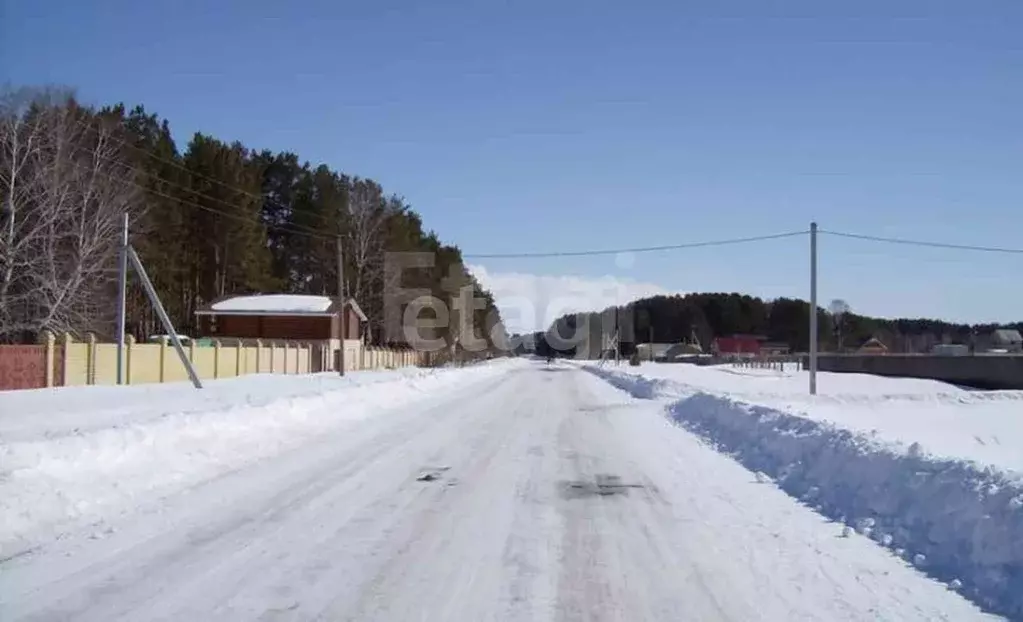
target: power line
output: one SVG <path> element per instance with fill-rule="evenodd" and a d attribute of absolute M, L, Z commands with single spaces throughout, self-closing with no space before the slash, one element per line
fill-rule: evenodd
<path fill-rule="evenodd" d="M 660 246 L 596 250 L 479 254 L 463 254 L 464 258 L 487 259 L 564 257 L 606 255 L 630 252 L 635 253 L 740 244 L 805 235 L 809 231 L 797 231 L 788 233 L 723 240 Z M 1023 249 L 959 244 L 879 236 L 824 230 L 818 230 L 820 234 L 846 238 L 900 245 L 1007 254 L 1023 254 Z M 333 239 L 301 225 L 276 225 L 257 220 L 248 219 L 175 197 L 141 186 L 130 181 L 121 179 L 124 183 L 130 183 L 147 191 L 210 212 L 287 232 L 326 239 Z M 126 140 L 113 140 L 118 144 L 129 147 L 155 160 L 171 165 L 193 176 L 219 185 L 234 192 L 264 201 L 267 197 L 231 185 L 214 177 L 199 173 L 176 161 L 158 155 L 150 150 L 138 146 Z M 183 185 L 145 172 L 150 178 L 184 190 L 202 198 L 233 207 L 229 202 L 215 198 Z M 98 133 L 99 129 L 82 118 L 74 121 L 85 128 Z M 117 161 L 135 174 L 139 171 Z M 112 160 L 112 158 L 96 153 L 99 157 Z"/>
<path fill-rule="evenodd" d="M 152 151 L 136 145 L 126 140 L 113 140 L 122 146 L 127 146 L 153 159 L 170 165 L 201 179 L 215 183 L 223 187 L 238 193 L 262 200 L 264 200 L 263 196 L 244 189 L 233 186 L 214 177 L 205 175 L 197 172 L 189 168 L 183 164 L 172 159 L 163 157 L 158 155 Z M 81 119 L 75 121 L 85 128 L 93 131 L 99 133 L 98 128 L 92 126 Z M 127 132 L 128 130 L 122 126 L 121 127 Z"/>
<path fill-rule="evenodd" d="M 808 231 L 794 231 L 785 233 L 724 240 L 634 248 L 556 252 L 492 254 L 462 254 L 464 259 L 528 258 L 605 255 L 629 252 L 635 253 L 740 244 L 805 235 Z M 159 196 L 212 213 L 251 224 L 256 224 L 294 234 L 327 240 L 334 240 L 333 236 L 328 236 L 299 225 L 277 225 L 247 218 L 166 194 L 127 179 L 119 178 L 108 173 L 100 173 Z M 196 196 L 234 208 L 232 203 L 207 195 L 186 186 L 134 168 L 129 165 L 109 156 L 105 156 L 91 149 L 82 149 L 126 168 L 127 172 L 144 175 L 153 180 L 162 182 L 189 192 Z M 123 141 L 116 141 L 123 145 L 128 146 L 156 159 L 173 165 L 188 173 L 217 183 L 235 192 L 264 201 L 265 197 L 224 183 L 214 178 L 201 175 L 174 161 L 157 156 L 150 151 Z M 99 131 L 89 126 L 85 126 L 94 131 Z"/>
<path fill-rule="evenodd" d="M 485 254 L 462 254 L 465 259 L 541 258 L 609 255 L 623 253 L 637 253 L 742 244 L 807 235 L 809 231 L 795 231 L 783 233 L 750 237 L 667 245 L 613 249 Z M 253 219 L 220 210 L 165 193 L 111 173 L 89 169 L 91 171 L 161 197 L 211 213 L 243 222 L 293 234 L 331 241 L 335 237 L 323 234 L 301 225 L 268 223 L 260 219 Z M 1023 254 L 1023 249 L 960 244 L 880 236 L 825 230 L 818 230 L 819 234 L 852 239 L 892 244 L 945 249 L 1008 254 Z M 187 191 L 198 197 L 234 208 L 232 203 L 210 196 L 179 183 L 136 169 L 125 163 L 92 149 L 80 149 L 125 168 L 126 172 L 143 175 L 150 179 Z M 220 184 L 234 191 L 264 201 L 266 197 L 224 184 Z M 167 160 L 187 172 L 192 173 L 189 169 Z M 146 150 L 129 145 L 148 154 Z M 84 168 L 80 163 L 75 165 Z"/>
<path fill-rule="evenodd" d="M 832 231 L 820 230 L 820 234 L 846 238 L 893 244 L 970 251 L 1015 254 L 1023 254 L 1023 249 L 956 244 L 939 242 L 858 234 Z"/>
<path fill-rule="evenodd" d="M 635 253 L 685 249 L 741 244 L 807 235 L 809 231 L 794 231 L 785 233 L 748 237 L 668 245 L 611 249 L 568 251 L 509 253 L 485 254 L 463 254 L 464 258 L 478 259 L 533 258 L 585 256 L 608 255 L 623 253 Z"/>
<path fill-rule="evenodd" d="M 268 223 L 258 219 L 253 219 L 209 207 L 144 186 L 134 181 L 120 177 L 108 172 L 98 171 L 76 162 L 71 163 L 94 174 L 99 174 L 117 182 L 133 186 L 143 191 L 205 211 L 248 224 L 255 225 L 299 235 L 326 240 L 333 241 L 336 237 L 309 231 L 292 229 L 290 225 L 283 225 Z"/>
<path fill-rule="evenodd" d="M 152 158 L 157 161 L 171 165 L 193 177 L 206 180 L 217 184 L 229 190 L 258 200 L 262 203 L 268 199 L 264 196 L 226 183 L 216 178 L 196 172 L 185 165 L 172 159 L 162 157 L 147 149 L 133 144 L 126 139 L 113 139 L 112 142 L 122 147 L 126 146 Z M 233 203 L 210 196 L 183 184 L 160 177 L 147 171 L 140 171 L 117 159 L 100 154 L 94 149 L 80 148 L 124 167 L 133 174 L 142 174 L 149 178 L 186 191 L 199 197 L 231 207 L 236 207 Z M 261 220 L 256 220 L 259 224 L 275 229 L 293 233 L 303 233 L 312 237 L 323 237 L 318 231 L 306 226 L 295 224 L 282 225 L 266 223 Z M 229 217 L 238 218 L 237 215 L 225 213 L 217 210 L 165 195 L 160 196 L 168 197 L 213 213 L 217 213 Z M 87 123 L 81 118 L 74 121 L 84 128 L 99 134 L 99 129 Z M 157 194 L 161 194 L 154 190 L 143 188 Z"/>
<path fill-rule="evenodd" d="M 201 198 L 233 208 L 238 206 L 233 203 L 203 193 L 184 184 L 163 178 L 146 171 L 137 169 L 115 158 L 101 154 L 93 149 L 81 148 L 79 150 L 91 153 L 98 157 L 123 167 L 127 173 L 143 176 L 151 180 L 161 182 L 170 186 L 183 190 Z M 176 197 L 172 197 L 150 188 L 141 186 L 135 182 L 126 179 L 114 178 L 119 181 L 132 184 L 148 192 L 196 206 L 204 210 L 229 217 L 244 218 L 236 214 L 232 214 L 204 206 L 188 202 Z M 309 227 L 297 224 L 275 225 L 259 220 L 245 219 L 249 222 L 288 231 L 293 228 L 292 233 L 301 233 L 316 236 L 323 235 Z M 265 197 L 251 194 L 255 198 L 259 199 L 261 204 L 265 201 Z M 243 191 L 238 190 L 239 193 L 248 194 Z M 112 174 L 100 172 L 100 174 Z"/>

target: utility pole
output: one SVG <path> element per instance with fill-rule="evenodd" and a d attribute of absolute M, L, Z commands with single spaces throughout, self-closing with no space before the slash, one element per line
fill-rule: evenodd
<path fill-rule="evenodd" d="M 126 286 L 128 262 L 128 251 L 129 217 L 127 212 L 123 216 L 123 227 L 121 244 L 118 256 L 118 268 L 119 272 L 118 283 L 117 320 L 116 338 L 117 342 L 116 376 L 118 386 L 125 383 L 123 359 L 124 359 L 126 315 Z"/>
<path fill-rule="evenodd" d="M 146 294 L 150 299 L 151 303 L 172 343 L 195 389 L 201 389 L 202 385 L 194 366 L 185 352 L 175 328 L 169 318 L 146 272 L 142 263 L 134 249 L 127 247 L 127 255 L 129 260 L 134 268 Z"/>
<path fill-rule="evenodd" d="M 621 336 L 618 331 L 621 330 L 620 320 L 618 316 L 618 305 L 615 304 L 615 362 L 616 365 L 620 365 L 622 361 L 622 357 Z"/>
<path fill-rule="evenodd" d="M 818 227 L 816 222 L 812 222 L 810 226 L 810 291 L 809 362 L 809 391 L 811 395 L 817 395 L 818 345 L 817 290 L 817 235 Z"/>
<path fill-rule="evenodd" d="M 336 238 L 337 266 L 337 287 L 340 311 L 340 339 L 339 362 L 339 375 L 345 376 L 345 348 L 346 326 L 346 318 L 347 312 L 345 306 L 344 278 L 343 265 L 343 252 L 341 235 L 339 233 Z"/>

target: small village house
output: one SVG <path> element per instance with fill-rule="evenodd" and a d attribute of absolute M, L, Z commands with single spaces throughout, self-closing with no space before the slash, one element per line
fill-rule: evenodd
<path fill-rule="evenodd" d="M 273 294 L 258 294 L 229 297 L 219 300 L 196 312 L 201 336 L 220 339 L 257 340 L 283 340 L 314 343 L 321 350 L 317 358 L 323 368 L 337 368 L 342 339 L 341 330 L 342 311 L 337 300 L 326 296 Z M 363 325 L 368 319 L 355 300 L 345 302 L 345 328 L 344 343 L 346 360 L 358 360 L 362 347 Z"/>
<path fill-rule="evenodd" d="M 996 329 L 990 333 L 986 341 L 986 350 L 1010 353 L 1019 353 L 1023 352 L 1023 337 L 1019 331 L 1014 329 Z"/>
<path fill-rule="evenodd" d="M 719 356 L 732 356 L 751 357 L 761 355 L 761 343 L 767 339 L 756 335 L 734 335 L 730 337 L 717 337 L 713 340 L 711 348 L 713 353 Z"/>
<path fill-rule="evenodd" d="M 880 354 L 887 354 L 889 350 L 887 346 L 876 337 L 872 337 L 865 342 L 856 352 L 860 354 L 871 354 L 875 355 Z"/>
<path fill-rule="evenodd" d="M 702 354 L 702 350 L 698 344 L 682 343 L 641 343 L 636 346 L 637 354 L 642 361 L 654 361 L 665 362 L 676 361 L 680 359 L 695 356 Z"/>

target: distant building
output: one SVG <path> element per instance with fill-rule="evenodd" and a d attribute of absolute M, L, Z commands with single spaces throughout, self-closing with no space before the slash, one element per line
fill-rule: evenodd
<path fill-rule="evenodd" d="M 702 349 L 698 344 L 682 343 L 641 343 L 636 346 L 637 353 L 641 360 L 646 361 L 662 361 L 664 362 L 676 360 L 680 358 L 695 356 L 703 353 Z"/>
<path fill-rule="evenodd" d="M 319 357 L 325 366 L 330 365 L 337 369 L 342 340 L 341 329 L 341 309 L 337 300 L 326 296 L 273 294 L 257 294 L 230 297 L 219 300 L 196 312 L 202 336 L 216 339 L 265 340 L 285 340 L 315 342 L 322 353 Z M 345 334 L 343 338 L 346 356 L 356 357 L 361 350 L 363 330 L 367 317 L 353 299 L 345 303 Z"/>
<path fill-rule="evenodd" d="M 767 341 L 762 343 L 760 349 L 762 354 L 768 356 L 776 356 L 789 354 L 791 349 L 787 343 L 783 342 L 777 342 Z"/>
<path fill-rule="evenodd" d="M 697 343 L 679 343 L 671 346 L 666 353 L 666 360 L 672 360 L 701 355 L 703 354 L 702 347 Z"/>
<path fill-rule="evenodd" d="M 762 346 L 762 342 L 766 341 L 766 338 L 754 335 L 734 335 L 730 337 L 718 337 L 713 340 L 711 348 L 714 353 L 721 356 L 756 356 L 761 354 Z"/>
<path fill-rule="evenodd" d="M 997 329 L 992 332 L 987 340 L 988 344 L 987 350 L 1002 351 L 1010 353 L 1018 353 L 1023 352 L 1023 337 L 1019 331 L 1014 329 Z"/>
<path fill-rule="evenodd" d="M 863 344 L 856 352 L 860 354 L 887 354 L 889 350 L 887 346 L 876 337 L 872 337 Z"/>
<path fill-rule="evenodd" d="M 970 347 L 965 344 L 937 344 L 931 348 L 931 354 L 946 356 L 964 356 L 970 354 Z"/>
<path fill-rule="evenodd" d="M 676 344 L 668 343 L 641 343 L 636 346 L 637 353 L 642 361 L 654 361 L 663 360 L 666 356 L 670 348 Z"/>

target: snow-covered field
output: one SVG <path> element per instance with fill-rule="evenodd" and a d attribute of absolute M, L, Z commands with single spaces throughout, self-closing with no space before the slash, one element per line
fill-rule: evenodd
<path fill-rule="evenodd" d="M 917 442 L 927 454 L 940 457 L 964 459 L 1023 474 L 1023 391 L 974 391 L 932 380 L 892 378 L 861 374 L 818 373 L 818 396 L 808 394 L 808 373 L 787 364 L 785 371 L 726 366 L 702 367 L 680 364 L 644 363 L 639 369 L 622 366 L 616 370 L 641 375 L 650 381 L 665 380 L 673 385 L 666 391 L 695 390 L 718 394 L 831 424 L 869 436 L 895 450 L 906 450 Z"/>
<path fill-rule="evenodd" d="M 939 382 L 848 374 L 819 373 L 817 397 L 808 395 L 808 375 L 789 366 L 786 371 L 646 363 L 638 367 L 592 366 L 586 368 L 637 397 L 661 401 L 672 419 L 766 478 L 776 479 L 780 488 L 831 518 L 842 521 L 943 581 L 957 585 L 973 598 L 989 607 L 1023 618 L 1023 391 L 982 392 L 965 390 Z"/>
<path fill-rule="evenodd" d="M 633 397 L 577 367 L 521 361 L 460 370 L 355 375 L 344 381 L 328 377 L 235 381 L 201 394 L 160 388 L 65 391 L 66 405 L 49 393 L 2 396 L 4 531 L 34 545 L 0 562 L 0 620 L 411 620 L 614 621 L 678 620 L 963 621 L 993 619 L 947 586 L 932 580 L 857 533 L 848 533 L 664 417 L 664 404 Z M 26 481 L 43 490 L 34 497 Z"/>
<path fill-rule="evenodd" d="M 362 418 L 414 403 L 504 371 L 505 362 L 460 369 L 434 370 L 407 368 L 391 371 L 353 372 L 342 378 L 334 374 L 299 375 L 257 375 L 211 382 L 198 392 L 186 383 L 125 387 L 80 387 L 0 393 L 0 559 L 17 555 L 40 543 L 83 526 L 102 533 L 109 517 L 297 446 L 323 434 L 357 424 Z"/>

